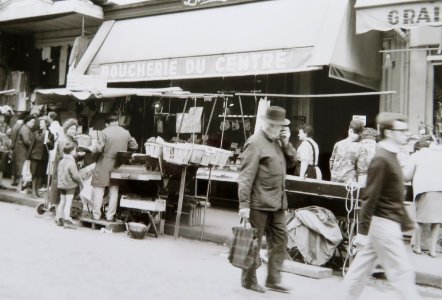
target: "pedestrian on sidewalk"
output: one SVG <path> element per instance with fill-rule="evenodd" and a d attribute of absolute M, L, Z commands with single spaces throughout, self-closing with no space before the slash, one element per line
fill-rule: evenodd
<path fill-rule="evenodd" d="M 46 117 L 40 117 L 39 120 L 39 129 L 34 133 L 35 137 L 30 153 L 32 181 L 32 197 L 37 198 L 41 197 L 38 192 L 42 185 L 46 177 L 48 161 L 49 154 L 49 150 L 52 150 L 54 147 L 54 138 L 52 134 L 46 129 L 49 123 Z"/>
<path fill-rule="evenodd" d="M 404 171 L 404 176 L 407 181 L 412 180 L 414 199 L 416 206 L 416 221 L 418 224 L 415 231 L 415 244 L 412 251 L 417 254 L 422 254 L 421 243 L 421 228 L 423 224 L 430 224 L 430 240 L 429 255 L 433 258 L 437 256 L 436 248 L 439 237 L 440 226 L 442 219 L 442 145 L 438 145 L 432 144 L 429 148 L 424 146 L 422 149 L 412 154 Z M 421 142 L 416 142 L 418 148 L 425 144 Z"/>
<path fill-rule="evenodd" d="M 63 135 L 59 137 L 57 142 L 57 146 L 52 168 L 52 172 L 50 186 L 48 190 L 48 198 L 50 203 L 56 206 L 56 211 L 57 213 L 55 217 L 57 223 L 59 219 L 63 219 L 58 214 L 58 206 L 60 202 L 60 194 L 58 188 L 58 167 L 59 163 L 63 156 L 63 150 L 66 144 L 72 143 L 77 146 L 77 144 L 74 138 L 77 132 L 78 125 L 78 121 L 74 118 L 68 118 L 63 124 Z"/>
<path fill-rule="evenodd" d="M 117 153 L 122 151 L 124 152 L 128 150 L 135 150 L 139 147 L 136 141 L 130 134 L 130 132 L 118 125 L 118 116 L 114 115 L 109 115 L 105 121 L 106 127 L 99 136 L 96 146 L 91 146 L 89 150 L 94 153 L 99 153 L 95 168 L 92 176 L 93 196 L 93 219 L 98 220 L 101 218 L 101 209 L 102 207 L 105 188 L 108 187 L 109 191 L 109 205 L 106 214 L 106 220 L 112 222 L 116 222 L 116 214 L 118 203 L 118 195 L 119 185 L 111 180 L 111 172 L 114 168 L 116 161 Z"/>
<path fill-rule="evenodd" d="M 36 120 L 36 116 L 29 115 L 24 118 L 23 123 L 18 132 L 17 137 L 15 143 L 14 153 L 15 175 L 18 180 L 17 191 L 18 192 L 22 193 L 23 186 L 22 177 L 22 172 L 23 166 L 25 161 L 29 159 L 30 152 L 35 136 L 32 130 L 35 124 Z"/>
<path fill-rule="evenodd" d="M 75 225 L 70 215 L 71 207 L 73 198 L 77 188 L 82 182 L 77 166 L 75 159 L 77 153 L 76 149 L 76 145 L 73 143 L 66 143 L 63 150 L 63 157 L 60 161 L 58 167 L 58 179 L 57 186 L 60 193 L 60 203 L 58 206 L 58 212 L 57 214 L 59 218 L 57 225 L 62 226 L 71 227 Z"/>
<path fill-rule="evenodd" d="M 346 275 L 343 282 L 345 296 L 339 299 L 355 300 L 359 298 L 373 271 L 376 264 L 379 263 L 385 271 L 387 277 L 392 286 L 400 295 L 402 299 L 416 300 L 420 298 L 415 283 L 415 275 L 405 246 L 402 240 L 402 231 L 407 231 L 414 228 L 414 223 L 409 217 L 403 204 L 404 194 L 403 174 L 397 156 L 400 151 L 400 147 L 408 143 L 408 127 L 406 115 L 392 113 L 380 113 L 377 117 L 381 141 L 369 166 L 367 178 L 367 185 L 362 197 L 364 201 L 361 212 L 358 240 L 363 240 L 360 235 L 365 237 L 365 245 L 359 250 Z"/>
<path fill-rule="evenodd" d="M 289 141 L 290 131 L 288 127 L 290 121 L 285 118 L 286 114 L 285 109 L 275 106 L 269 106 L 263 119 L 263 128 L 249 138 L 244 147 L 239 175 L 238 189 L 239 201 L 239 217 L 248 219 L 252 227 L 257 229 L 259 249 L 261 246 L 262 238 L 265 232 L 269 257 L 268 262 L 268 273 L 266 283 L 267 288 L 287 293 L 291 290 L 281 284 L 281 272 L 282 264 L 286 256 L 287 240 L 287 228 L 285 218 L 285 211 L 287 207 L 287 199 L 285 193 L 285 177 L 287 167 L 293 167 L 296 162 L 296 150 Z M 265 289 L 257 282 L 256 270 L 260 265 L 253 264 L 251 268 L 242 271 L 241 280 L 242 287 L 264 294 Z"/>
<path fill-rule="evenodd" d="M 0 189 L 6 189 L 6 188 L 3 184 L 3 175 L 4 171 L 7 171 L 9 153 L 11 145 L 11 138 L 10 138 L 12 131 L 10 126 L 5 122 L 6 116 L 2 113 L 0 113 Z"/>

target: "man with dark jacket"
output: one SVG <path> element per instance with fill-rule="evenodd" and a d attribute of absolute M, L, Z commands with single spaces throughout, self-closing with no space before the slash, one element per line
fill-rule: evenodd
<path fill-rule="evenodd" d="M 415 275 L 402 239 L 402 231 L 412 230 L 415 224 L 409 217 L 403 204 L 404 196 L 403 172 L 397 158 L 401 146 L 407 144 L 408 138 L 408 126 L 406 116 L 400 114 L 383 112 L 379 114 L 377 118 L 380 133 L 381 141 L 371 162 L 368 171 L 366 188 L 363 196 L 364 202 L 361 212 L 359 231 L 356 244 L 362 245 L 350 267 L 344 279 L 344 288 L 345 296 L 339 299 L 354 300 L 358 299 L 372 272 L 377 262 L 382 266 L 392 286 L 400 295 L 402 299 L 416 300 L 420 299 L 415 284 Z"/>
<path fill-rule="evenodd" d="M 276 106 L 272 106 L 267 109 L 266 114 L 263 118 L 263 128 L 248 139 L 244 147 L 243 159 L 239 175 L 239 188 L 238 192 L 240 205 L 239 213 L 240 217 L 248 219 L 252 227 L 256 228 L 258 233 L 258 243 L 260 248 L 263 234 L 266 233 L 267 248 L 269 253 L 268 272 L 266 283 L 267 288 L 282 292 L 289 292 L 289 289 L 281 285 L 281 276 L 280 271 L 286 253 L 287 241 L 287 229 L 285 219 L 285 211 L 287 207 L 287 199 L 285 193 L 285 177 L 287 167 L 293 167 L 296 161 L 296 150 L 289 142 L 290 132 L 288 126 L 290 121 L 285 118 L 285 109 Z M 263 293 L 265 289 L 257 283 L 256 268 L 260 266 L 255 264 L 250 269 L 242 271 L 241 283 L 244 288 Z"/>
<path fill-rule="evenodd" d="M 115 215 L 118 203 L 118 195 L 119 187 L 115 183 L 111 182 L 110 175 L 111 171 L 114 169 L 117 153 L 121 151 L 127 151 L 129 149 L 135 150 L 138 148 L 138 144 L 128 131 L 118 125 L 118 116 L 109 116 L 106 120 L 106 128 L 104 129 L 99 137 L 96 147 L 90 150 L 100 153 L 94 170 L 92 179 L 93 193 L 93 218 L 99 220 L 101 216 L 101 210 L 105 188 L 109 186 L 109 206 L 106 215 L 106 219 L 109 221 L 116 221 Z"/>

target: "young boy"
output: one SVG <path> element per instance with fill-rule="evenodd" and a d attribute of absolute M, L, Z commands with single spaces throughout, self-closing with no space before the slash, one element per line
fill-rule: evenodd
<path fill-rule="evenodd" d="M 60 192 L 60 202 L 57 214 L 59 218 L 57 225 L 60 226 L 71 227 L 75 226 L 70 216 L 70 213 L 72 202 L 77 186 L 82 183 L 82 182 L 74 157 L 76 154 L 76 145 L 70 142 L 65 145 L 63 152 L 63 157 L 58 166 L 58 180 L 57 184 Z"/>

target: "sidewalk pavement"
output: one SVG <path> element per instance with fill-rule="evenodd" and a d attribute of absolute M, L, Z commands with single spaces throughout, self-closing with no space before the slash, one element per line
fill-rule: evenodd
<path fill-rule="evenodd" d="M 232 237 L 232 227 L 240 223 L 236 210 L 229 209 L 207 208 L 206 212 L 204 228 L 204 234 L 202 234 L 203 230 L 203 226 L 188 226 L 181 224 L 179 230 L 179 236 L 190 239 L 201 240 L 225 245 L 229 245 Z M 414 267 L 416 274 L 416 282 L 421 285 L 434 287 L 442 289 L 442 253 L 439 253 L 437 258 L 433 258 L 424 252 L 421 256 L 413 253 L 409 244 L 407 244 L 410 255 L 411 261 Z M 40 203 L 44 203 L 44 198 L 32 198 L 30 194 L 22 194 L 16 192 L 15 187 L 11 187 L 8 179 L 4 179 L 3 183 L 8 189 L 0 189 L 0 201 L 33 207 L 37 207 Z M 175 228 L 175 220 L 167 220 L 164 229 L 165 234 L 173 235 Z"/>

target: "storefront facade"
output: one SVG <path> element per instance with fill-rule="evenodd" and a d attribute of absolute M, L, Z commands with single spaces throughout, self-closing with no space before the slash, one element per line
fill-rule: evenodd
<path fill-rule="evenodd" d="M 381 47 L 381 35 L 374 31 L 357 38 L 355 31 L 355 13 L 350 1 L 311 1 L 301 4 L 288 0 L 266 1 L 216 1 L 208 3 L 204 1 L 171 1 L 159 1 L 105 10 L 105 20 L 74 72 L 81 74 L 105 76 L 109 86 L 154 86 L 159 82 L 196 92 L 258 92 L 306 95 L 284 100 L 274 97 L 272 103 L 285 106 L 292 120 L 302 120 L 318 128 L 318 141 L 322 143 L 323 161 L 327 161 L 334 143 L 346 133 L 349 121 L 355 114 L 364 115 L 368 112 L 367 121 L 373 127 L 374 118 L 379 110 L 379 96 L 342 98 L 339 94 L 349 92 L 381 91 L 380 51 Z M 309 94 L 337 94 L 333 99 L 312 99 Z"/>
<path fill-rule="evenodd" d="M 70 65 L 78 63 L 78 59 L 82 53 L 81 48 L 87 46 L 82 46 L 90 40 L 102 22 L 103 18 L 103 8 L 89 1 L 74 0 L 70 1 L 19 0 L 0 0 L 0 89 L 15 91 L 4 95 L 1 100 L 1 104 L 10 106 L 16 111 L 29 111 L 34 89 L 39 88 L 46 88 L 62 86 L 66 85 L 66 76 Z"/>
<path fill-rule="evenodd" d="M 439 140 L 441 136 L 441 125 L 440 102 L 441 98 L 440 85 L 440 67 L 441 57 L 439 56 L 442 32 L 441 25 L 442 1 L 417 1 L 409 0 L 397 1 L 381 0 L 373 1 L 357 0 L 356 5 L 356 33 L 364 33 L 370 31 L 385 31 L 383 41 L 384 45 L 383 58 L 383 78 L 382 82 L 384 89 L 392 89 L 397 91 L 396 95 L 381 98 L 381 109 L 387 111 L 397 111 L 408 115 L 410 122 L 410 128 L 413 133 L 428 133 L 433 130 Z M 426 126 L 426 131 L 422 130 Z"/>

